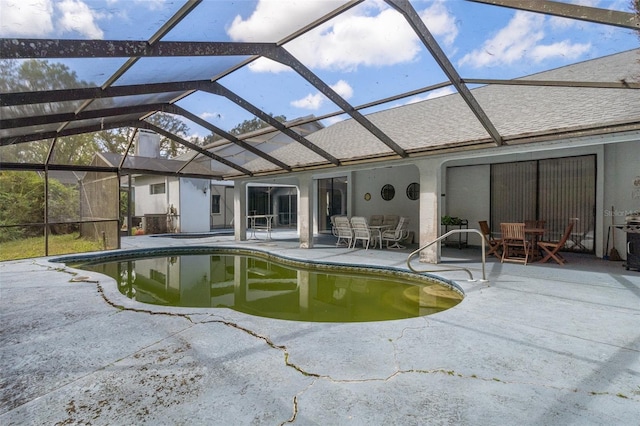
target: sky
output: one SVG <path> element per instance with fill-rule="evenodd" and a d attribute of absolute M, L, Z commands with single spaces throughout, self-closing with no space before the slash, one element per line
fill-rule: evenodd
<path fill-rule="evenodd" d="M 630 30 L 457 0 L 412 0 L 412 4 L 462 78 L 515 78 L 639 47 L 639 35 Z M 357 106 L 405 92 L 447 81 L 446 77 L 400 14 L 381 0 L 367 0 L 334 19 L 284 45 L 289 52 L 351 104 Z M 181 0 L 0 0 L 0 37 L 135 40 L 148 40 L 185 2 Z M 200 41 L 275 42 L 345 3 L 332 0 L 205 0 L 165 37 L 162 41 Z M 221 84 L 265 111 L 291 119 L 334 112 L 340 109 L 288 67 L 266 59 L 260 59 L 219 80 Z M 116 85 L 211 78 L 246 58 L 238 57 L 212 58 L 142 58 Z M 177 104 L 226 131 L 254 116 L 220 96 L 199 92 L 179 100 Z M 100 86 L 125 60 L 117 59 L 81 59 L 61 61 L 75 71 L 81 80 Z M 454 93 L 454 89 L 448 87 L 361 111 L 366 113 Z M 631 0 L 584 0 L 571 2 L 590 6 L 630 12 Z M 203 137 L 210 132 L 187 120 L 191 136 Z M 340 116 L 323 121 L 327 126 L 346 117 Z"/>

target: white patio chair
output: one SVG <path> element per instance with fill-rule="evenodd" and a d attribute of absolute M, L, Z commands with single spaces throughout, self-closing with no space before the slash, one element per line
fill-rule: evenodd
<path fill-rule="evenodd" d="M 333 216 L 333 226 L 332 231 L 337 238 L 336 247 L 337 247 L 342 243 L 346 244 L 350 248 L 353 241 L 353 231 L 348 217 L 344 216 Z"/>
<path fill-rule="evenodd" d="M 409 220 L 405 217 L 400 217 L 398 221 L 397 226 L 393 229 L 386 230 L 382 232 L 382 240 L 387 242 L 387 248 L 402 249 L 406 247 L 400 245 L 400 241 L 404 240 L 409 236 L 408 226 Z M 389 244 L 393 242 L 392 246 Z"/>
<path fill-rule="evenodd" d="M 362 245 L 368 250 L 371 239 L 371 231 L 368 226 L 366 218 L 356 216 L 351 218 L 351 226 L 353 230 L 353 247 L 355 247 L 358 241 L 358 240 L 362 241 Z"/>

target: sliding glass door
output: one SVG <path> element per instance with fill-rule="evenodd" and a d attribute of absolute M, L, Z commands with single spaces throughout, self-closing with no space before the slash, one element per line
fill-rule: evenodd
<path fill-rule="evenodd" d="M 318 180 L 318 221 L 318 232 L 331 232 L 331 226 L 330 218 L 334 215 L 347 215 L 347 176 L 342 177 L 337 177 Z"/>
<path fill-rule="evenodd" d="M 545 220 L 546 233 L 544 239 L 559 240 L 570 220 L 574 222 L 574 230 L 566 248 L 576 251 L 594 252 L 596 183 L 596 155 L 581 156 L 497 164 L 491 165 L 491 222 L 492 232 L 500 233 L 500 222 L 522 222 L 526 220 Z"/>

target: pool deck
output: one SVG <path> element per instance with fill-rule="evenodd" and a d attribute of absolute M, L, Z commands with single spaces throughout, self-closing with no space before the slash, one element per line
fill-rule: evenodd
<path fill-rule="evenodd" d="M 43 258 L 0 263 L 1 354 L 0 359 L 0 425 L 80 424 L 108 425 L 280 425 L 284 424 L 315 425 L 639 425 L 640 413 L 640 272 L 625 270 L 620 263 L 583 255 L 570 255 L 565 266 L 553 264 L 502 264 L 493 257 L 487 263 L 488 282 L 469 282 L 463 272 L 444 272 L 436 274 L 455 281 L 467 295 L 455 308 L 429 316 L 395 321 L 360 323 L 302 323 L 256 317 L 224 309 L 164 308 L 141 304 L 120 295 L 112 278 L 76 270 Z M 187 239 L 160 238 L 148 236 L 123 238 L 123 248 L 178 246 L 230 246 L 255 247 L 293 258 L 405 268 L 408 250 L 388 250 L 335 248 L 333 238 L 320 238 L 312 249 L 300 249 L 292 232 L 274 232 L 272 240 L 236 242 L 229 236 Z M 477 278 L 480 274 L 479 249 L 444 249 L 441 267 L 453 265 L 469 267 Z"/>

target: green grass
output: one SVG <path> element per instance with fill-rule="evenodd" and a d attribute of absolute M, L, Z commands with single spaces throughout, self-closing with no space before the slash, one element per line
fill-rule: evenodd
<path fill-rule="evenodd" d="M 45 242 L 44 237 L 34 237 L 24 239 L 4 242 L 0 243 L 0 261 L 20 259 L 45 256 Z M 85 252 L 103 250 L 100 242 L 80 238 L 78 233 L 73 234 L 57 235 L 53 235 L 49 237 L 49 255 L 55 255 Z"/>

